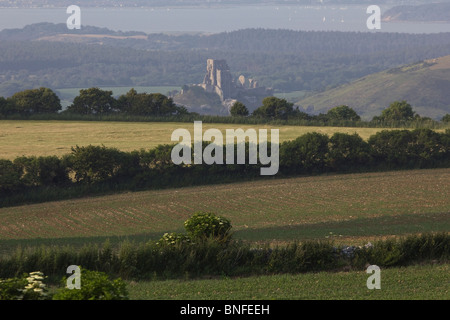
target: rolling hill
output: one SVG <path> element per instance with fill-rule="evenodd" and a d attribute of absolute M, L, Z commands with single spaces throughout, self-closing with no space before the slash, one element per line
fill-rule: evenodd
<path fill-rule="evenodd" d="M 325 112 L 334 106 L 347 105 L 354 109 L 363 119 L 370 119 L 374 116 L 380 114 L 383 109 L 389 106 L 393 101 L 404 100 L 408 101 L 419 115 L 441 120 L 444 114 L 450 113 L 450 55 L 439 58 L 402 66 L 366 76 L 352 82 L 305 98 L 295 103 L 305 109 L 314 107 L 314 112 Z"/>
<path fill-rule="evenodd" d="M 446 3 L 440 2 L 442 3 L 429 3 L 415 6 L 411 5 L 402 5 L 394 7 L 385 12 L 383 16 L 383 21 L 387 22 L 396 21 L 410 21 L 433 22 L 450 22 L 450 3 L 446 2 Z"/>

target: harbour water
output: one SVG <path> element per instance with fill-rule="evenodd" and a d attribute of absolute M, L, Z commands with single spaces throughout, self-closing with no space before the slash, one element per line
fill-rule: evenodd
<path fill-rule="evenodd" d="M 338 31 L 371 32 L 431 33 L 450 32 L 450 23 L 383 22 L 380 30 L 368 30 L 366 22 L 370 15 L 366 13 L 367 7 L 358 5 L 352 6 L 282 6 L 268 5 L 262 6 L 245 6 L 213 7 L 182 7 L 134 8 L 81 8 L 81 24 L 108 28 L 113 30 L 130 31 L 140 31 L 148 33 L 173 32 L 196 32 L 211 33 L 226 32 L 249 28 L 284 29 L 312 31 Z M 0 8 L 0 30 L 12 28 L 21 28 L 27 25 L 40 22 L 65 23 L 69 16 L 66 12 L 66 8 L 42 8 L 30 9 Z M 382 12 L 390 8 L 381 7 Z"/>

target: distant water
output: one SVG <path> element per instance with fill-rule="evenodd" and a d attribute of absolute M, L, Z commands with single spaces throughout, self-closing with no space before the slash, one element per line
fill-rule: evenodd
<path fill-rule="evenodd" d="M 279 6 L 271 5 L 255 6 L 239 6 L 206 8 L 200 7 L 174 8 L 85 8 L 81 7 L 82 12 L 81 21 L 82 25 L 89 25 L 124 31 L 142 31 L 148 33 L 171 32 L 208 32 L 213 33 L 250 28 L 259 28 L 325 31 L 387 32 L 414 33 L 427 33 L 450 32 L 450 23 L 382 23 L 382 29 L 375 31 L 367 30 L 366 23 L 369 16 L 366 12 L 367 6 Z M 24 9 L 0 8 L 0 30 L 8 28 L 21 28 L 27 25 L 40 22 L 65 23 L 68 17 L 65 8 L 57 9 Z M 391 7 L 381 7 L 383 12 Z"/>

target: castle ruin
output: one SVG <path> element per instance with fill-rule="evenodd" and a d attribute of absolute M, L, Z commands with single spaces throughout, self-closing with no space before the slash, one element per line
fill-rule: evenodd
<path fill-rule="evenodd" d="M 219 96 L 223 105 L 229 109 L 235 101 L 239 101 L 245 104 L 250 112 L 260 106 L 263 98 L 273 94 L 272 90 L 265 87 L 260 87 L 257 81 L 250 79 L 246 79 L 242 74 L 237 81 L 234 81 L 227 63 L 225 60 L 221 60 L 207 59 L 207 74 L 205 75 L 203 83 L 199 84 L 206 92 L 215 93 Z"/>

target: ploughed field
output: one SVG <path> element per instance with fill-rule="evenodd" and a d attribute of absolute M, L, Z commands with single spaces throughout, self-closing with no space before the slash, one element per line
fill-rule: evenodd
<path fill-rule="evenodd" d="M 265 179 L 257 181 L 127 193 L 4 208 L 0 208 L 0 238 L 3 249 L 14 247 L 18 244 L 66 244 L 103 243 L 108 237 L 111 241 L 159 239 L 165 232 L 184 232 L 183 222 L 197 211 L 208 211 L 231 219 L 235 238 L 256 242 L 281 242 L 306 239 L 328 239 L 348 243 L 363 243 L 369 240 L 414 233 L 450 230 L 450 169 L 423 170 L 313 176 L 281 179 Z"/>

